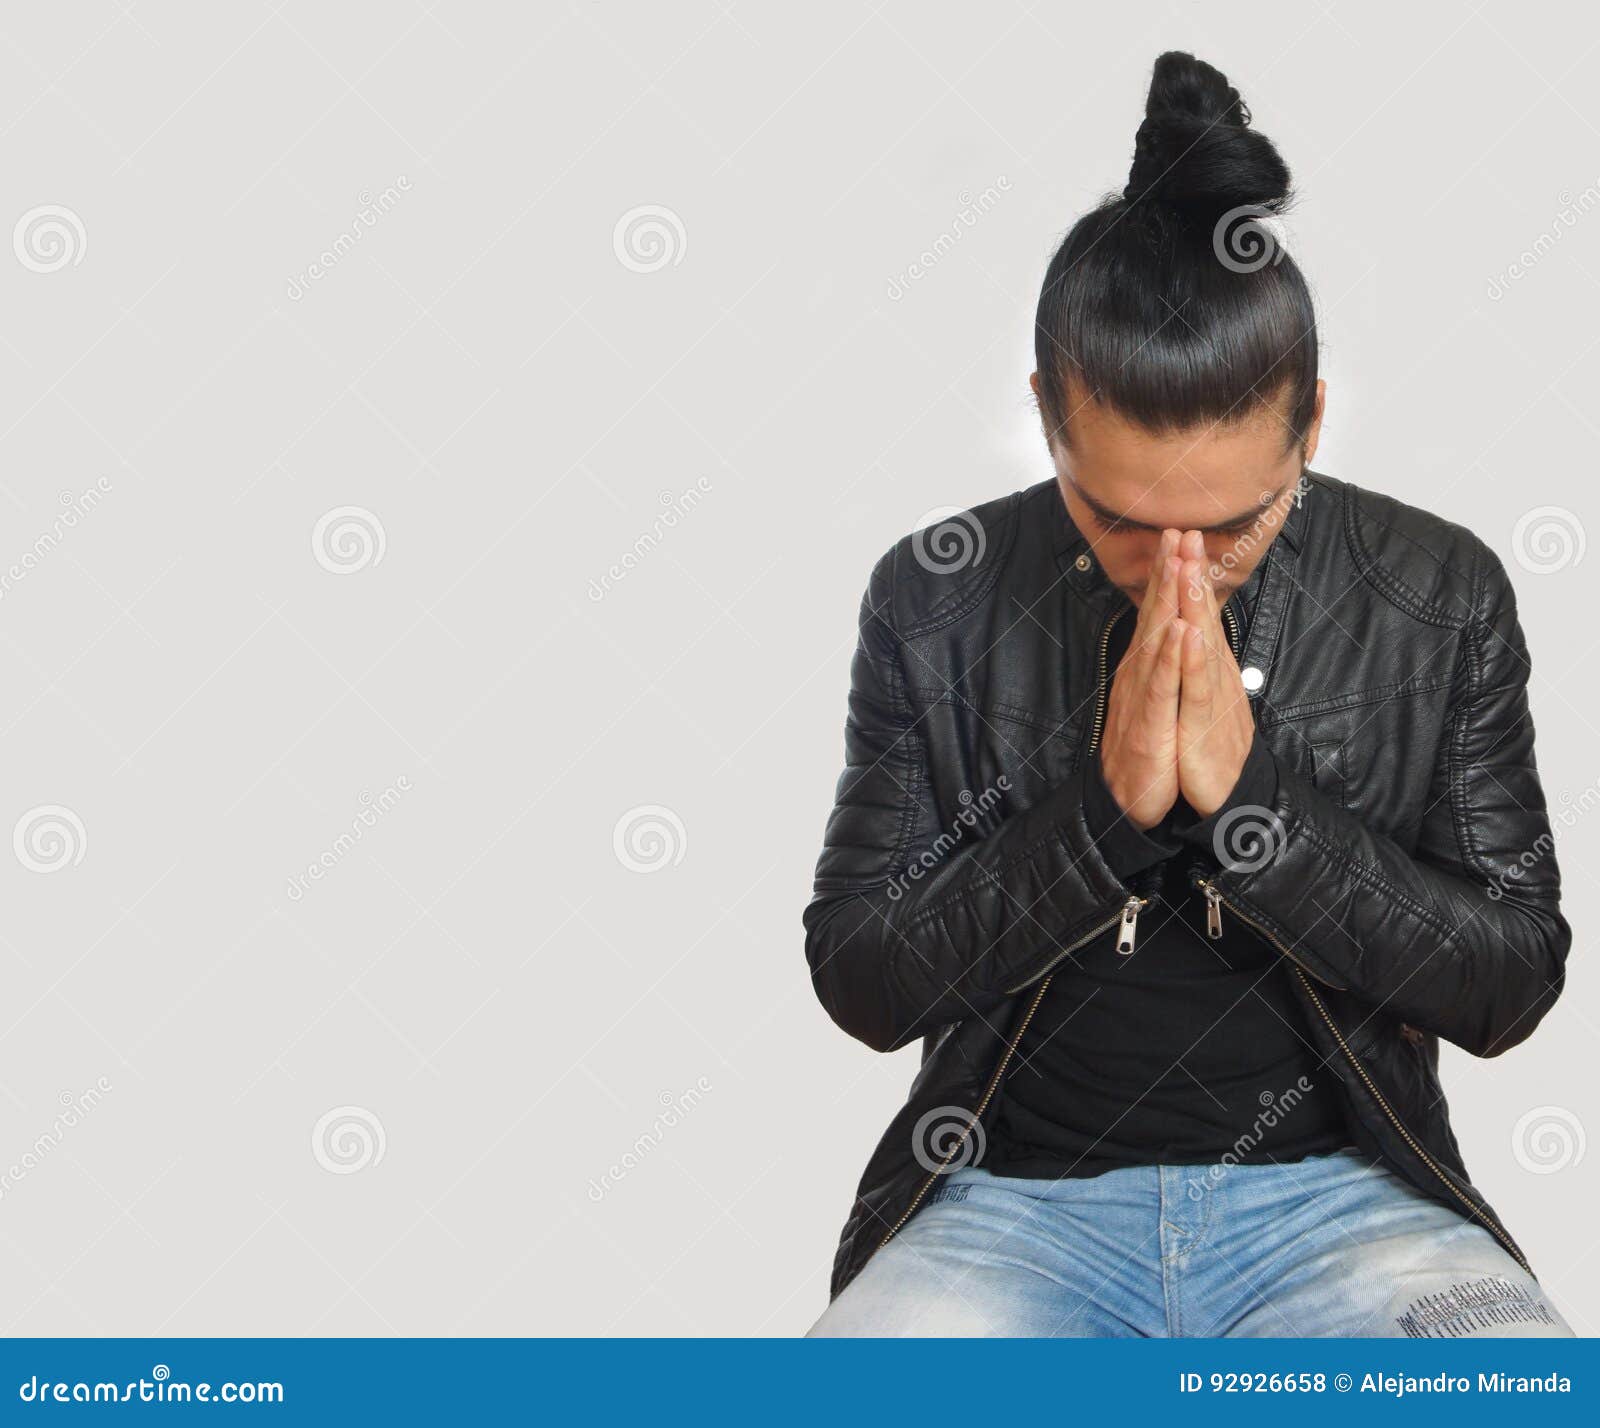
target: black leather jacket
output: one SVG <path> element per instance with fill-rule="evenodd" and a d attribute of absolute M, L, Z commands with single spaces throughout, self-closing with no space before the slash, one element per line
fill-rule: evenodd
<path fill-rule="evenodd" d="M 1252 700 L 1259 731 L 1279 767 L 1272 861 L 1228 868 L 1197 852 L 1196 892 L 1268 939 L 1285 958 L 1319 1051 L 1342 1078 L 1353 1139 L 1423 1191 L 1484 1226 L 1525 1266 L 1521 1251 L 1466 1174 L 1436 1070 L 1440 1037 L 1480 1056 L 1497 1055 L 1527 1038 L 1559 995 L 1571 933 L 1559 910 L 1559 876 L 1535 762 L 1526 690 L 1529 668 L 1511 587 L 1499 558 L 1467 530 L 1389 498 L 1310 472 L 1265 560 L 1241 664 L 1266 674 Z M 804 922 L 813 985 L 828 1014 L 848 1032 L 879 1051 L 923 1037 L 923 1060 L 908 1099 L 872 1153 L 842 1235 L 831 1285 L 835 1295 L 916 1211 L 942 1171 L 976 1158 L 1014 1046 L 1057 961 L 1095 937 L 1109 937 L 1139 894 L 1112 874 L 1090 838 L 1082 810 L 1083 777 L 1104 723 L 1110 621 L 1134 615 L 1068 517 L 1056 483 L 1049 481 L 955 517 L 967 540 L 959 551 L 911 535 L 878 561 L 863 602 L 846 729 L 846 758 Z"/>

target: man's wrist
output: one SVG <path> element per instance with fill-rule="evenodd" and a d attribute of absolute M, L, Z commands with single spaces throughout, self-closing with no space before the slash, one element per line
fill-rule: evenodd
<path fill-rule="evenodd" d="M 1111 792 L 1097 753 L 1090 763 L 1085 781 L 1084 802 L 1085 819 L 1091 836 L 1104 860 L 1116 875 L 1125 881 L 1148 868 L 1167 859 L 1177 852 L 1179 845 L 1164 841 L 1141 829 L 1132 821 Z"/>
<path fill-rule="evenodd" d="M 1239 776 L 1227 799 L 1207 817 L 1198 819 L 1181 830 L 1180 835 L 1183 841 L 1191 846 L 1213 847 L 1220 824 L 1239 809 L 1254 808 L 1270 813 L 1275 804 L 1278 786 L 1277 766 L 1274 757 L 1257 730 L 1254 734 Z"/>

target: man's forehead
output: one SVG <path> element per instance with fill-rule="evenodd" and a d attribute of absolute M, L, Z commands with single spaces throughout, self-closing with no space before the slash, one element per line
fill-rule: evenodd
<path fill-rule="evenodd" d="M 1186 479 L 1167 478 L 1147 483 L 1126 479 L 1095 486 L 1086 483 L 1074 473 L 1069 479 L 1077 495 L 1101 518 L 1132 528 L 1167 529 L 1230 529 L 1255 519 L 1274 504 L 1289 483 L 1289 477 L 1279 472 L 1253 477 L 1238 472 L 1223 488 Z"/>

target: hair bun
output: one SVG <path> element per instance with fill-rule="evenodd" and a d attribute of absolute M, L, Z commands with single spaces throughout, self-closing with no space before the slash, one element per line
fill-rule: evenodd
<path fill-rule="evenodd" d="M 1254 205 L 1274 212 L 1289 198 L 1290 172 L 1270 140 L 1249 128 L 1250 114 L 1239 93 L 1217 69 L 1189 54 L 1175 51 L 1162 54 L 1155 63 L 1144 119 L 1136 134 L 1134 158 L 1123 196 L 1129 203 L 1144 201 L 1215 214 L 1237 206 Z"/>

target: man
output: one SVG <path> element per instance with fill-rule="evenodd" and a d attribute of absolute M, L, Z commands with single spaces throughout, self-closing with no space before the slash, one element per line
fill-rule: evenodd
<path fill-rule="evenodd" d="M 1439 1039 L 1493 1057 L 1526 1039 L 1559 994 L 1569 938 L 1533 754 L 1525 649 L 1506 572 L 1490 550 L 1461 527 L 1310 470 L 1326 396 L 1317 381 L 1313 420 L 1286 443 L 1282 409 L 1160 434 L 1086 391 L 1071 391 L 1051 438 L 1057 478 L 904 539 L 878 563 L 866 592 L 852 677 L 846 761 L 805 921 L 814 988 L 836 1022 L 876 1050 L 925 1042 L 912 1094 L 870 1158 L 841 1240 L 820 1334 L 1567 1334 L 1513 1238 L 1466 1174 L 1436 1074 Z"/>

